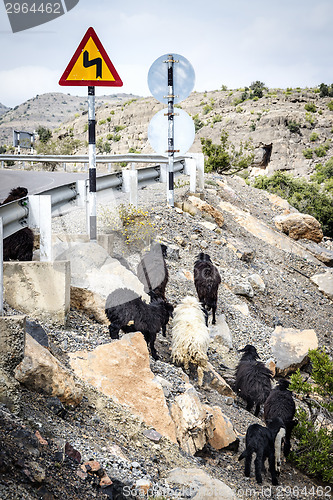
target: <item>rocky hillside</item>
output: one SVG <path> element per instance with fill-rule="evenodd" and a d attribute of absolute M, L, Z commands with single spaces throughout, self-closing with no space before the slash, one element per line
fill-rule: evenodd
<path fill-rule="evenodd" d="M 161 360 L 153 361 L 141 334 L 132 333 L 110 342 L 107 325 L 95 320 L 101 316 L 96 295 L 82 311 L 83 295 L 72 306 L 66 326 L 58 326 L 25 312 L 29 321 L 27 329 L 38 342 L 28 339 L 25 358 L 14 374 L 7 372 L 12 360 L 0 358 L 8 369 L 0 377 L 0 388 L 8 388 L 8 398 L 1 398 L 0 419 L 2 446 L 0 453 L 0 496 L 5 500 L 70 498 L 74 500 L 141 498 L 149 487 L 149 499 L 191 498 L 204 500 L 243 499 L 250 487 L 253 496 L 284 499 L 317 498 L 331 494 L 331 485 L 322 485 L 303 474 L 289 462 L 283 461 L 279 487 L 273 487 L 268 472 L 262 485 L 244 477 L 244 464 L 238 460 L 248 425 L 255 422 L 263 425 L 262 414 L 257 418 L 245 409 L 245 403 L 233 393 L 234 369 L 239 359 L 239 349 L 250 343 L 256 346 L 262 360 L 288 377 L 295 366 L 295 350 L 302 356 L 310 345 L 324 347 L 332 358 L 332 291 L 331 287 L 333 255 L 332 241 L 326 238 L 319 243 L 316 231 L 306 233 L 307 238 L 295 240 L 279 230 L 274 221 L 276 217 L 296 213 L 284 200 L 246 185 L 243 179 L 210 174 L 205 177 L 204 206 L 198 198 L 189 197 L 187 178 L 178 178 L 175 191 L 176 209 L 165 208 L 165 187 L 157 183 L 140 191 L 139 208 L 148 209 L 156 238 L 166 242 L 169 277 L 166 293 L 171 304 L 177 305 L 186 294 L 196 295 L 193 280 L 193 262 L 200 251 L 209 252 L 221 275 L 216 326 L 210 325 L 211 342 L 208 351 L 209 362 L 202 386 L 198 385 L 197 371 L 176 367 L 171 361 L 171 324 L 165 337 L 159 334 L 155 345 Z M 132 283 L 139 256 L 116 232 L 111 261 L 101 247 L 92 251 L 91 244 L 69 245 L 67 254 L 59 253 L 59 259 L 74 258 L 77 266 L 72 266 L 72 285 L 89 291 L 88 283 L 95 283 L 101 294 L 105 283 L 112 289 L 116 280 L 109 277 L 110 269 L 116 269 L 117 282 Z M 84 231 L 86 211 L 77 209 L 53 220 L 53 233 L 79 233 Z M 20 313 L 6 304 L 4 317 Z M 118 260 L 120 255 L 126 258 L 129 269 L 123 269 Z M 327 289 L 317 275 L 327 277 Z M 303 366 L 303 376 L 308 378 L 307 367 Z M 296 398 L 298 406 L 303 404 L 301 398 Z M 120 204 L 125 195 L 118 193 Z M 104 208 L 113 207 L 105 201 Z M 293 449 L 298 444 L 293 437 Z"/>
<path fill-rule="evenodd" d="M 237 146 L 242 142 L 251 141 L 255 154 L 254 166 L 268 173 L 278 170 L 287 170 L 301 176 L 307 175 L 313 171 L 316 164 L 324 162 L 333 155 L 332 138 L 333 114 L 332 97 L 321 97 L 318 89 L 298 89 L 274 89 L 264 90 L 262 98 L 247 98 L 251 93 L 244 94 L 244 89 L 232 90 L 217 90 L 200 93 L 194 92 L 178 106 L 191 115 L 195 122 L 197 133 L 190 152 L 201 152 L 200 137 L 209 138 L 215 143 L 219 143 L 222 130 L 226 130 L 232 143 Z M 148 141 L 148 124 L 156 112 L 166 107 L 152 97 L 140 98 L 118 94 L 110 97 L 97 98 L 96 123 L 96 139 L 98 152 L 125 153 L 132 151 L 148 153 L 153 151 Z M 0 121 L 0 141 L 11 142 L 11 129 L 29 127 L 29 130 L 39 125 L 55 129 L 54 138 L 62 137 L 69 135 L 82 141 L 78 152 L 87 152 L 87 106 L 85 98 L 77 98 L 63 94 L 47 94 L 30 100 L 4 115 Z M 22 122 L 24 115 L 28 120 Z"/>
<path fill-rule="evenodd" d="M 331 97 L 321 97 L 316 89 L 287 89 L 269 89 L 258 99 L 247 99 L 243 101 L 244 90 L 224 91 L 208 91 L 204 93 L 193 93 L 179 105 L 184 110 L 195 120 L 197 132 L 190 152 L 201 152 L 200 137 L 209 138 L 215 143 L 219 143 L 222 130 L 226 130 L 232 143 L 237 146 L 242 142 L 251 141 L 255 154 L 254 166 L 268 173 L 278 170 L 289 170 L 300 176 L 306 175 L 314 170 L 316 164 L 323 163 L 333 155 L 332 139 L 333 111 Z M 155 113 L 165 107 L 152 97 L 126 100 L 120 103 L 102 105 L 96 112 L 97 127 L 96 132 L 99 152 L 123 153 L 134 151 L 147 153 L 153 151 L 148 141 L 148 124 Z M 61 126 L 55 137 L 63 136 L 66 132 L 83 141 L 81 151 L 87 151 L 87 114 L 83 111 L 81 115 Z"/>
<path fill-rule="evenodd" d="M 5 113 L 11 109 L 7 107 L 1 103 L 0 104 L 0 116 L 4 114 Z"/>
<path fill-rule="evenodd" d="M 87 98 L 74 96 L 58 92 L 60 93 L 50 93 L 38 95 L 19 105 L 12 109 L 6 107 L 0 104 L 0 145 L 12 145 L 13 130 L 18 130 L 32 133 L 39 126 L 43 126 L 52 130 L 57 127 L 62 123 L 66 123 L 73 120 L 77 114 L 78 116 L 87 109 Z M 129 96 L 124 94 L 115 94 L 96 97 L 96 107 L 109 103 L 116 103 L 128 100 Z"/>

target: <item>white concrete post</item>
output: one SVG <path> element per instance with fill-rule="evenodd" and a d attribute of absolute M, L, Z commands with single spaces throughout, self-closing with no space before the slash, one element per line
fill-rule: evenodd
<path fill-rule="evenodd" d="M 161 165 L 160 163 L 160 176 L 159 181 L 163 183 L 165 183 L 167 182 L 168 174 L 168 164 L 166 164 L 162 163 Z"/>
<path fill-rule="evenodd" d="M 191 153 L 191 156 L 196 159 L 196 163 L 198 182 L 198 187 L 201 189 L 205 188 L 204 187 L 204 157 L 203 153 Z"/>
<path fill-rule="evenodd" d="M 185 164 L 184 171 L 185 175 L 189 175 L 190 177 L 190 190 L 191 194 L 196 192 L 197 172 L 196 163 L 196 159 L 194 158 L 186 158 L 185 160 Z"/>
<path fill-rule="evenodd" d="M 0 314 L 3 315 L 3 300 L 4 302 L 3 295 L 3 222 L 1 217 L 0 219 Z"/>
<path fill-rule="evenodd" d="M 122 182 L 123 187 L 123 191 L 129 193 L 129 202 L 136 207 L 138 206 L 138 171 L 136 170 L 122 170 L 123 184 Z"/>
<path fill-rule="evenodd" d="M 52 261 L 52 216 L 51 195 L 33 195 L 29 197 L 29 214 L 28 225 L 32 227 L 39 227 L 40 233 L 40 261 Z"/>
<path fill-rule="evenodd" d="M 88 182 L 84 179 L 76 181 L 76 190 L 78 194 L 77 201 L 77 205 L 82 208 L 86 206 L 87 200 L 87 186 L 86 182 Z"/>

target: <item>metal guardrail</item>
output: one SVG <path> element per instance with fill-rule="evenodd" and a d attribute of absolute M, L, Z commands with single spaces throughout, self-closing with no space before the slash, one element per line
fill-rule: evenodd
<path fill-rule="evenodd" d="M 25 161 L 30 162 L 40 162 L 63 163 L 89 163 L 89 155 L 21 155 L 23 154 L 13 155 L 0 154 L 0 161 L 2 162 L 6 161 L 23 162 Z M 156 154 L 148 154 L 126 153 L 128 154 L 96 155 L 96 163 L 168 163 L 168 157 L 163 156 Z M 185 155 L 174 158 L 176 162 L 184 160 L 184 159 L 189 156 Z"/>
<path fill-rule="evenodd" d="M 3 226 L 3 239 L 13 234 L 23 228 L 27 226 L 27 220 L 29 211 L 28 208 L 28 198 L 22 198 L 21 200 L 9 202 L 9 203 L 0 207 L 0 218 L 2 218 Z"/>
<path fill-rule="evenodd" d="M 16 232 L 26 226 L 29 212 L 28 207 L 28 197 L 21 200 L 9 203 L 4 206 L 0 206 L 0 216 L 3 220 L 3 237 L 5 238 Z M 79 194 L 77 183 L 72 182 L 61 186 L 38 193 L 40 195 L 51 195 L 51 202 L 52 212 L 58 209 L 63 205 L 77 198 Z M 168 163 L 168 158 L 156 154 L 148 155 L 131 153 L 124 155 L 105 155 L 97 156 L 97 162 L 102 163 L 116 162 L 139 163 L 153 163 L 157 161 L 161 163 Z M 89 162 L 88 155 L 77 156 L 65 155 L 57 156 L 45 155 L 0 155 L 0 160 L 5 161 L 9 159 L 17 158 L 21 161 L 52 161 L 60 163 L 68 161 L 68 163 L 83 162 Z M 97 177 L 96 182 L 96 190 L 101 191 L 105 189 L 120 189 L 123 184 L 122 172 L 115 172 Z M 146 184 L 149 182 L 158 182 L 161 178 L 161 165 L 156 165 L 153 167 L 144 167 L 137 169 L 138 177 L 138 184 Z M 174 169 L 176 173 L 183 170 L 186 156 L 175 158 Z M 86 193 L 88 189 L 88 178 L 86 181 Z"/>

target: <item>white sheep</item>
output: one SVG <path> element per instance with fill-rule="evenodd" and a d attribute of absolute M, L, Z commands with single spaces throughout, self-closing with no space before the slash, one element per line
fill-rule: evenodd
<path fill-rule="evenodd" d="M 177 364 L 182 364 L 187 371 L 190 363 L 197 366 L 198 379 L 198 383 L 201 387 L 205 368 L 206 370 L 208 359 L 207 352 L 210 340 L 209 330 L 206 324 L 204 312 L 200 303 L 195 297 L 190 296 L 186 296 L 176 307 L 174 311 L 174 315 L 172 323 L 172 350 L 171 354 L 173 362 Z"/>

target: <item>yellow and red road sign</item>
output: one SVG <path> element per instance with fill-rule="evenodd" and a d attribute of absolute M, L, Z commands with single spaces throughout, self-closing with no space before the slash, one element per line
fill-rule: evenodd
<path fill-rule="evenodd" d="M 59 81 L 59 85 L 67 86 L 122 86 L 123 83 L 107 54 L 96 33 L 91 26 L 87 31 L 63 74 Z"/>

